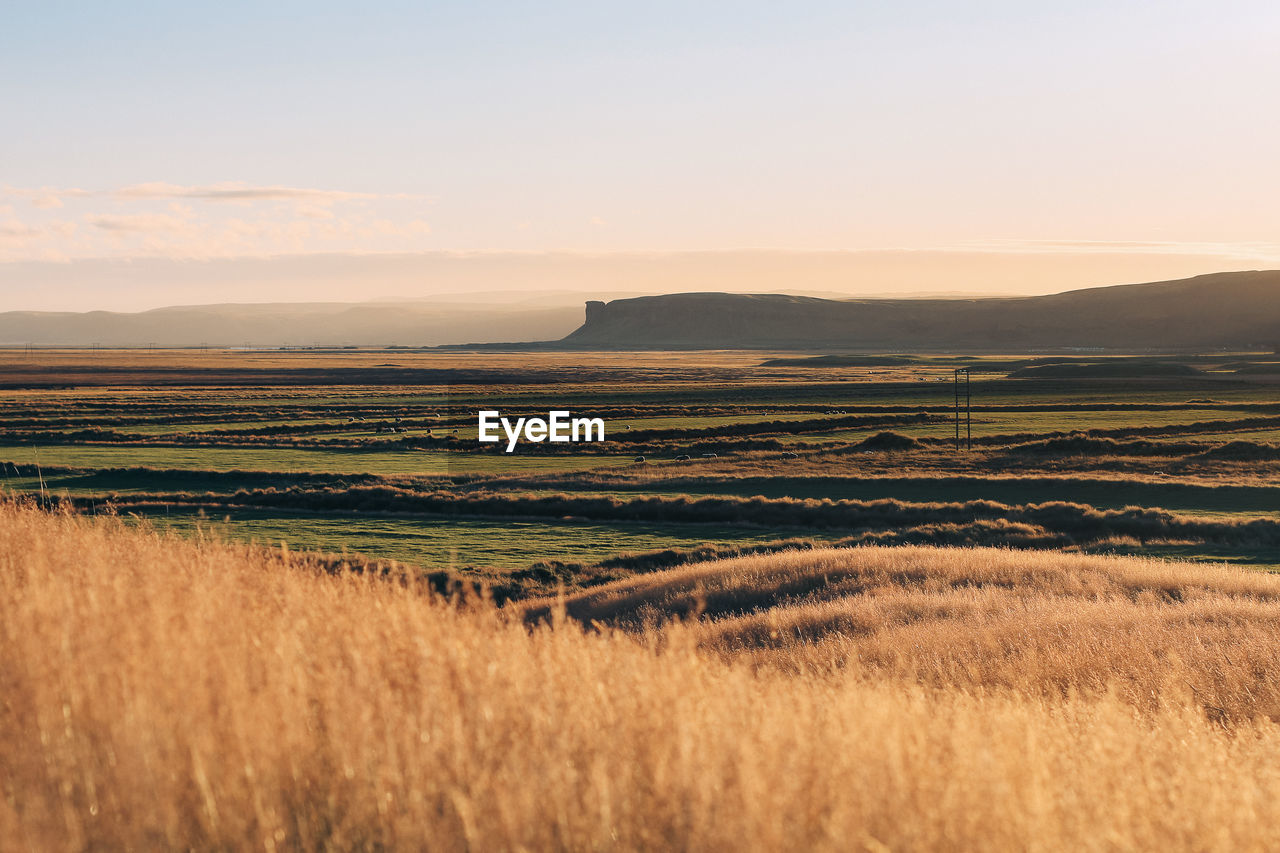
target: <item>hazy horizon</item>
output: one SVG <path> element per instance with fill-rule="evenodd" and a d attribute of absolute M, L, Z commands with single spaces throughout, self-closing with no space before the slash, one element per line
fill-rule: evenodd
<path fill-rule="evenodd" d="M 798 293 L 829 298 L 954 296 L 965 297 L 1040 295 L 1084 288 L 1177 279 L 1210 273 L 1280 267 L 1280 259 L 1149 253 L 1007 253 L 922 251 L 804 252 L 749 250 L 741 251 L 666 253 L 443 253 L 352 255 L 302 255 L 196 261 L 164 258 L 92 259 L 0 263 L 0 311 L 137 312 L 169 307 L 218 304 L 323 303 L 427 301 L 533 307 L 578 304 L 587 300 L 694 291 Z"/>

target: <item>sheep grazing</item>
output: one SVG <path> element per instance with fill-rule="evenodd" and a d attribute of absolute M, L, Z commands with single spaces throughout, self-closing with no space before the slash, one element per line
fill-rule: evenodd
<path fill-rule="evenodd" d="M 717 453 L 701 453 L 702 458 L 718 458 Z"/>
<path fill-rule="evenodd" d="M 675 461 L 688 461 L 692 458 L 687 454 L 682 454 L 675 457 Z"/>
<path fill-rule="evenodd" d="M 633 461 L 637 463 L 645 463 L 647 459 L 643 456 L 636 456 Z"/>
<path fill-rule="evenodd" d="M 786 452 L 782 454 L 782 458 L 791 459 L 798 458 L 799 454 L 792 452 Z"/>

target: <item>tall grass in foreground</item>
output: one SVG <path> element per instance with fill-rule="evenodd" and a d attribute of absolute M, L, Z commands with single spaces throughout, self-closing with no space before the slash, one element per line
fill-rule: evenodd
<path fill-rule="evenodd" d="M 517 605 L 530 622 L 544 621 L 559 608 L 580 623 L 621 627 L 640 634 L 670 621 L 697 615 L 697 624 L 681 629 L 685 638 L 729 661 L 803 675 L 840 670 L 845 678 L 928 685 L 941 690 L 1001 691 L 1050 700 L 1111 693 L 1138 709 L 1154 709 L 1189 694 L 1208 716 L 1227 724 L 1262 716 L 1280 723 L 1280 576 L 1224 566 L 979 548 L 863 547 L 748 555 L 644 574 L 579 591 L 559 601 L 534 600 Z"/>
<path fill-rule="evenodd" d="M 1280 821 L 1280 728 L 1266 719 L 1213 719 L 1191 689 L 1175 691 L 1186 663 L 1176 653 L 1140 665 L 1162 667 L 1167 687 L 1153 703 L 1134 703 L 1120 690 L 1057 694 L 1036 688 L 1044 669 L 985 688 L 974 680 L 917 679 L 895 668 L 773 666 L 736 658 L 707 635 L 711 625 L 586 632 L 563 620 L 531 630 L 488 607 L 453 607 L 406 584 L 319 571 L 306 558 L 125 530 L 118 524 L 0 505 L 0 849 L 592 849 L 1265 849 Z M 1141 574 L 1147 564 L 1041 554 L 902 549 L 945 579 L 950 562 L 988 554 L 995 570 L 1023 561 L 1032 587 L 1037 561 Z M 1275 618 L 1280 581 L 1188 566 L 1167 570 Z M 1139 601 L 1138 621 L 1192 605 L 1167 597 Z M 885 556 L 882 549 L 821 553 L 826 567 Z M 1253 671 L 1230 671 L 1246 691 L 1275 676 L 1261 657 Z M 1190 637 L 1207 624 L 1192 615 L 1183 621 Z M 969 629 L 980 638 L 987 627 L 978 613 Z"/>

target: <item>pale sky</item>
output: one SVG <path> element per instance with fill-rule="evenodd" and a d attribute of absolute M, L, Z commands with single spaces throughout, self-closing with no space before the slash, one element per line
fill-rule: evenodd
<path fill-rule="evenodd" d="M 1233 269 L 1280 267 L 1280 4 L 1273 2 L 739 2 L 418 2 L 22 3 L 0 2 L 0 308 L 135 308 L 177 303 L 410 296 L 462 289 L 591 288 L 668 289 L 1037 292 Z"/>

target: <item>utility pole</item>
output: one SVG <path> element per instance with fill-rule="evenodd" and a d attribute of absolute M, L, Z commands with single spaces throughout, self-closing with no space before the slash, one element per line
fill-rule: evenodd
<path fill-rule="evenodd" d="M 972 450 L 970 372 L 970 368 L 956 368 L 953 374 L 955 447 L 958 452 L 961 446 L 961 400 L 963 388 L 966 450 Z"/>

